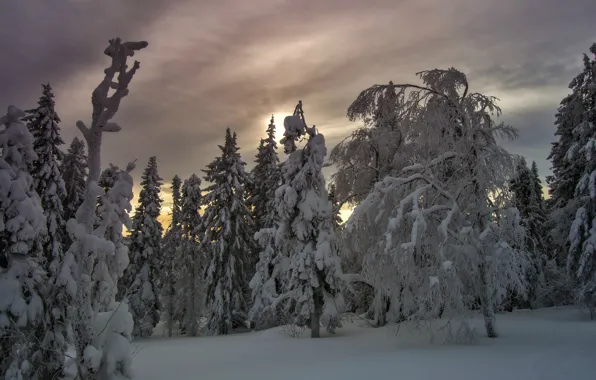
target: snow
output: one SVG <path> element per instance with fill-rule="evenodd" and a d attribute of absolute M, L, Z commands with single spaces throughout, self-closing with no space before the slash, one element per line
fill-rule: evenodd
<path fill-rule="evenodd" d="M 596 324 L 589 322 L 582 311 L 572 308 L 553 308 L 534 311 L 520 311 L 498 315 L 501 337 L 496 339 L 480 338 L 477 343 L 468 345 L 450 345 L 432 344 L 422 330 L 406 331 L 405 326 L 397 330 L 396 326 L 374 329 L 362 320 L 355 319 L 334 335 L 322 333 L 323 339 L 291 338 L 283 327 L 257 332 L 219 337 L 162 339 L 159 332 L 151 339 L 134 343 L 136 353 L 133 368 L 136 378 L 146 380 L 160 380 L 174 377 L 178 380 L 241 379 L 248 380 L 281 379 L 286 380 L 311 379 L 340 380 L 383 378 L 397 374 L 398 378 L 410 380 L 440 379 L 445 380 L 496 380 L 513 379 L 536 380 L 593 380 L 596 369 L 594 354 L 596 347 Z M 471 321 L 478 332 L 482 330 L 483 320 L 479 316 Z"/>

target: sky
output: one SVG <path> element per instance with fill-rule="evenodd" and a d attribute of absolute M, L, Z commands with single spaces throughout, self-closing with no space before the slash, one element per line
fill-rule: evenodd
<path fill-rule="evenodd" d="M 244 160 L 251 168 L 257 146 L 273 113 L 282 125 L 281 117 L 291 113 L 298 100 L 303 101 L 307 121 L 325 134 L 329 149 L 360 125 L 345 118 L 347 108 L 362 90 L 374 84 L 416 82 L 415 72 L 427 69 L 454 67 L 466 73 L 473 90 L 500 98 L 504 121 L 520 129 L 519 139 L 505 144 L 510 151 L 536 161 L 542 177 L 549 174 L 550 166 L 547 159 L 554 136 L 554 115 L 561 99 L 568 93 L 568 83 L 580 71 L 582 56 L 596 40 L 594 25 L 595 0 L 173 0 L 0 0 L 0 110 L 12 104 L 24 109 L 34 107 L 41 93 L 41 83 L 50 82 L 54 89 L 63 136 L 67 143 L 79 133 L 74 123 L 79 120 L 89 123 L 91 112 L 90 96 L 110 61 L 102 53 L 110 38 L 118 36 L 125 40 L 148 40 L 149 46 L 133 57 L 142 63 L 130 86 L 130 95 L 124 99 L 114 120 L 124 128 L 121 132 L 103 136 L 103 167 L 110 162 L 124 167 L 131 160 L 137 159 L 136 184 L 150 155 L 157 156 L 160 173 L 166 182 L 164 210 L 170 205 L 169 182 L 176 173 L 183 178 L 200 171 L 216 156 L 227 126 L 236 131 Z"/>

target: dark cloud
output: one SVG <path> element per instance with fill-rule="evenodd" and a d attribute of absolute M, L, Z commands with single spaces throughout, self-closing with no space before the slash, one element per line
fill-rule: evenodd
<path fill-rule="evenodd" d="M 107 61 L 102 53 L 108 39 L 118 35 L 126 39 L 147 39 L 151 45 L 135 57 L 142 63 L 116 118 L 124 131 L 106 137 L 104 161 L 122 165 L 130 159 L 138 159 L 137 179 L 150 155 L 157 155 L 162 175 L 168 182 L 175 173 L 184 177 L 199 172 L 217 153 L 227 125 L 238 132 L 244 159 L 251 164 L 259 137 L 263 134 L 270 115 L 291 112 L 297 100 L 303 99 L 309 122 L 316 124 L 326 135 L 330 147 L 356 126 L 345 119 L 346 108 L 362 89 L 375 83 L 415 81 L 414 72 L 426 69 L 455 66 L 468 73 L 473 89 L 501 97 L 505 120 L 520 129 L 520 139 L 506 146 L 539 162 L 541 173 L 547 174 L 553 115 L 570 79 L 576 74 L 582 55 L 593 41 L 593 16 L 596 10 L 593 0 L 573 0 L 562 6 L 559 0 L 450 0 L 330 0 L 326 1 L 250 0 L 126 0 L 80 1 L 6 0 L 0 3 L 0 49 L 11 57 L 0 62 L 0 108 L 9 102 L 28 106 L 37 99 L 40 83 L 50 81 L 55 84 L 66 139 L 78 134 L 73 125 L 77 119 L 88 120 L 90 111 L 89 98 Z"/>

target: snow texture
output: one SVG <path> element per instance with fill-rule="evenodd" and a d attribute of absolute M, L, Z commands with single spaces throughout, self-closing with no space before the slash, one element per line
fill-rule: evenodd
<path fill-rule="evenodd" d="M 563 379 L 592 380 L 596 371 L 596 363 L 593 359 L 596 339 L 596 326 L 585 322 L 586 315 L 574 308 L 563 308 L 507 313 L 499 317 L 503 337 L 498 340 L 483 339 L 475 345 L 445 345 L 429 343 L 431 336 L 416 328 L 390 326 L 374 329 L 364 321 L 354 318 L 354 322 L 347 322 L 337 335 L 319 340 L 289 338 L 283 327 L 255 333 L 224 337 L 166 340 L 158 338 L 140 343 L 133 369 L 140 380 L 159 380 L 171 378 L 174 373 L 177 380 L 194 380 L 198 377 L 205 380 L 232 379 L 260 380 L 282 378 L 286 380 L 320 379 L 333 380 L 360 380 L 366 378 L 386 378 L 398 373 L 400 378 L 411 380 L 441 379 L 446 380 L 501 380 L 506 379 L 559 380 Z M 475 314 L 471 321 L 473 329 L 482 329 L 483 318 Z M 230 365 L 229 357 L 234 357 L 234 365 Z"/>

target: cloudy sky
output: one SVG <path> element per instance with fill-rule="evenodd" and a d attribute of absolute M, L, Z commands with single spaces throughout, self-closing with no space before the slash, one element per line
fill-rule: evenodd
<path fill-rule="evenodd" d="M 415 81 L 414 73 L 425 69 L 455 67 L 467 73 L 474 90 L 500 97 L 505 120 L 520 129 L 520 139 L 507 145 L 511 151 L 537 161 L 542 176 L 549 174 L 547 158 L 554 131 L 553 116 L 562 97 L 568 92 L 567 85 L 580 68 L 582 55 L 596 39 L 595 0 L 87 0 L 0 0 L 0 109 L 11 103 L 25 109 L 34 106 L 44 82 L 52 83 L 66 141 L 78 135 L 74 122 L 90 120 L 90 96 L 109 60 L 102 54 L 108 39 L 118 35 L 125 40 L 147 40 L 150 46 L 136 56 L 142 64 L 131 86 L 131 94 L 124 100 L 114 120 L 123 126 L 121 133 L 105 136 L 103 160 L 123 166 L 132 159 L 138 159 L 137 180 L 149 156 L 157 155 L 161 174 L 167 182 L 175 174 L 185 177 L 198 172 L 218 153 L 217 144 L 223 140 L 226 125 L 237 131 L 244 158 L 250 165 L 271 113 L 280 116 L 291 112 L 298 99 L 303 99 L 307 119 L 325 133 L 330 147 L 358 126 L 346 120 L 345 110 L 363 88 L 378 83 Z"/>

